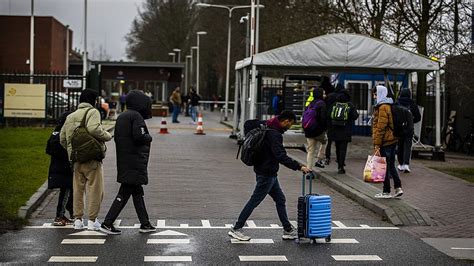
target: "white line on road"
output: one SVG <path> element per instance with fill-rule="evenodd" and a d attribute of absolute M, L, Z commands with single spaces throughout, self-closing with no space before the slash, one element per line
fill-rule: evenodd
<path fill-rule="evenodd" d="M 360 227 L 365 228 L 372 228 L 370 226 L 363 224 L 361 224 Z"/>
<path fill-rule="evenodd" d="M 452 250 L 474 250 L 474 248 L 470 248 L 458 247 L 451 247 Z"/>
<path fill-rule="evenodd" d="M 188 239 L 148 239 L 147 242 L 147 244 L 189 244 L 190 242 L 190 240 Z"/>
<path fill-rule="evenodd" d="M 320 244 L 355 244 L 360 243 L 355 239 L 331 239 L 331 242 L 326 242 L 325 239 L 316 239 L 316 242 Z"/>
<path fill-rule="evenodd" d="M 273 228 L 282 228 L 277 224 L 270 224 L 270 227 Z"/>
<path fill-rule="evenodd" d="M 227 229 L 233 225 L 229 224 L 225 224 L 225 226 L 212 226 L 211 228 L 207 228 L 200 226 L 189 226 L 187 223 L 186 226 L 158 226 L 158 228 L 163 229 L 184 229 L 182 228 L 191 229 Z M 384 227 L 364 227 L 359 227 L 332 227 L 332 230 L 397 230 L 400 228 L 394 226 Z M 42 225 L 38 226 L 25 226 L 24 229 L 71 229 L 74 227 L 67 225 L 69 226 L 63 226 Z M 281 229 L 281 227 L 263 226 L 262 227 L 258 226 L 259 227 L 243 227 L 249 229 Z M 139 228 L 141 224 L 137 224 L 133 226 L 121 226 L 117 228 L 121 229 L 128 229 Z M 293 226 L 297 227 L 296 223 L 290 222 Z"/>
<path fill-rule="evenodd" d="M 286 257 L 287 256 L 239 256 L 240 261 L 278 261 L 288 261 Z"/>
<path fill-rule="evenodd" d="M 234 225 L 231 224 L 225 224 L 225 228 L 230 228 Z"/>
<path fill-rule="evenodd" d="M 63 244 L 104 244 L 106 240 L 104 239 L 65 239 L 60 243 Z"/>
<path fill-rule="evenodd" d="M 236 239 L 231 239 L 231 243 L 234 244 L 272 244 L 274 243 L 273 239 L 252 239 L 248 241 L 240 241 Z"/>
<path fill-rule="evenodd" d="M 121 219 L 116 219 L 118 220 L 115 220 L 113 224 L 115 228 L 116 227 L 119 227 L 122 221 Z"/>
<path fill-rule="evenodd" d="M 252 220 L 247 220 L 247 224 L 249 228 L 257 228 L 257 227 L 254 221 Z"/>
<path fill-rule="evenodd" d="M 202 226 L 202 227 L 207 228 L 211 228 L 211 225 L 209 220 L 201 220 Z"/>
<path fill-rule="evenodd" d="M 332 255 L 333 258 L 337 261 L 380 261 L 382 260 L 379 256 L 375 255 Z"/>
<path fill-rule="evenodd" d="M 337 227 L 342 228 L 346 228 L 348 227 L 341 222 L 339 221 L 333 221 L 333 222 Z"/>
<path fill-rule="evenodd" d="M 165 220 L 157 220 L 157 226 L 158 228 L 162 228 L 166 227 L 165 222 Z"/>
<path fill-rule="evenodd" d="M 74 236 L 106 236 L 106 234 L 104 233 L 99 232 L 95 231 L 86 230 L 76 233 L 69 234 L 69 235 Z"/>
<path fill-rule="evenodd" d="M 97 256 L 53 256 L 47 261 L 49 262 L 53 262 L 68 263 L 77 262 L 81 263 L 90 262 L 96 262 L 98 258 Z"/>
<path fill-rule="evenodd" d="M 185 228 L 189 228 L 189 224 L 180 224 L 180 227 Z"/>
<path fill-rule="evenodd" d="M 145 256 L 144 258 L 144 262 L 192 262 L 192 257 L 190 256 Z"/>
<path fill-rule="evenodd" d="M 155 235 L 162 236 L 184 236 L 188 235 L 180 232 L 179 232 L 171 230 L 166 230 L 164 231 L 152 234 L 150 235 L 155 236 Z"/>

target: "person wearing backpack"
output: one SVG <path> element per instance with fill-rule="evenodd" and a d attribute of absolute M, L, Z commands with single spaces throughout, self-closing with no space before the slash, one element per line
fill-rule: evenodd
<path fill-rule="evenodd" d="M 47 142 L 46 153 L 51 156 L 48 178 L 48 189 L 60 188 L 60 192 L 58 198 L 58 202 L 56 210 L 56 216 L 53 222 L 53 226 L 65 226 L 73 223 L 74 222 L 65 216 L 66 210 L 68 211 L 71 219 L 73 219 L 73 173 L 68 158 L 67 150 L 60 145 L 60 132 L 65 122 L 66 118 L 71 112 L 68 111 L 62 114 L 58 121 L 58 123 Z"/>
<path fill-rule="evenodd" d="M 300 170 L 306 173 L 312 172 L 307 167 L 288 157 L 285 149 L 283 146 L 283 138 L 282 134 L 292 126 L 296 119 L 296 115 L 290 111 L 283 111 L 280 115 L 267 121 L 251 120 L 246 121 L 244 126 L 246 137 L 249 132 L 258 132 L 252 130 L 262 126 L 267 129 L 263 138 L 263 144 L 259 152 L 258 160 L 253 161 L 254 171 L 256 175 L 256 185 L 252 195 L 241 212 L 236 223 L 228 233 L 228 235 L 241 241 L 249 241 L 251 238 L 243 233 L 243 227 L 255 208 L 262 202 L 267 195 L 270 195 L 275 202 L 278 215 L 284 229 L 282 239 L 297 239 L 297 230 L 289 223 L 286 207 L 286 199 L 278 180 L 278 172 L 280 163 L 293 170 Z M 247 152 L 242 151 L 244 155 Z"/>
<path fill-rule="evenodd" d="M 336 150 L 336 159 L 338 166 L 338 174 L 345 174 L 345 161 L 348 143 L 352 141 L 352 128 L 353 122 L 358 118 L 359 114 L 351 101 L 350 94 L 346 89 L 342 89 L 337 96 L 334 103 L 329 109 L 328 117 L 328 139 L 335 142 Z"/>
<path fill-rule="evenodd" d="M 372 136 L 374 148 L 374 155 L 379 156 L 386 157 L 386 174 L 383 186 L 383 192 L 375 195 L 375 198 L 392 198 L 391 192 L 390 181 L 391 177 L 394 181 L 395 197 L 399 197 L 403 195 L 402 185 L 395 166 L 395 161 L 396 147 L 398 139 L 394 134 L 394 120 L 392 112 L 393 99 L 388 96 L 388 89 L 384 86 L 378 85 L 373 91 L 373 97 L 376 98 L 376 104 L 374 110 L 372 124 Z"/>
<path fill-rule="evenodd" d="M 151 99 L 141 91 L 137 90 L 133 90 L 128 93 L 126 98 L 127 110 L 119 115 L 116 122 L 114 139 L 116 146 L 117 170 L 117 182 L 121 184 L 118 193 L 113 202 L 100 228 L 100 230 L 108 234 L 119 234 L 122 232 L 115 228 L 113 224 L 129 200 L 131 195 L 133 198 L 133 203 L 141 225 L 138 232 L 144 233 L 156 231 L 155 227 L 151 225 L 145 205 L 143 185 L 148 185 L 148 176 L 147 169 L 152 139 L 144 120 L 151 118 Z"/>
<path fill-rule="evenodd" d="M 343 90 L 344 90 L 344 86 L 342 84 L 338 83 L 335 88 L 333 87 L 329 81 L 329 77 L 322 80 L 321 86 L 322 87 L 326 94 L 325 103 L 326 101 L 327 110 L 330 110 L 335 103 L 338 96 L 341 95 Z M 325 165 L 329 165 L 330 163 L 331 152 L 332 140 L 328 138 L 328 141 L 326 146 L 325 155 Z"/>
<path fill-rule="evenodd" d="M 397 168 L 401 171 L 404 171 L 406 174 L 411 172 L 409 166 L 411 155 L 411 150 L 413 141 L 414 131 L 414 124 L 421 121 L 421 114 L 418 107 L 411 97 L 411 91 L 408 89 L 401 89 L 400 95 L 398 99 L 398 103 L 402 106 L 406 107 L 410 112 L 412 116 L 412 123 L 409 123 L 409 127 L 407 132 L 399 139 L 398 146 L 398 151 L 397 156 L 399 164 Z"/>
<path fill-rule="evenodd" d="M 87 202 L 88 219 L 87 229 L 92 230 L 99 230 L 101 224 L 97 218 L 104 193 L 102 160 L 105 156 L 106 150 L 105 142 L 112 140 L 112 135 L 102 127 L 99 111 L 93 107 L 98 96 L 96 91 L 90 89 L 86 89 L 81 92 L 79 100 L 80 103 L 77 110 L 68 116 L 60 133 L 60 142 L 63 147 L 67 149 L 69 160 L 73 166 L 73 188 L 74 192 L 73 207 L 75 221 L 74 222 L 74 229 L 82 229 L 84 226 L 83 220 L 84 210 L 84 192 L 86 192 Z M 89 143 L 93 143 L 93 146 L 85 145 L 79 150 L 80 147 L 74 147 L 72 142 L 76 143 L 78 138 L 81 140 L 90 139 Z M 78 132 L 87 132 L 87 134 L 82 133 L 79 137 Z M 87 130 L 80 130 L 84 128 Z"/>
<path fill-rule="evenodd" d="M 326 103 L 324 101 L 324 90 L 321 88 L 314 88 L 313 95 L 314 99 L 309 105 L 303 113 L 303 119 L 302 124 L 305 135 L 307 142 L 307 147 L 308 151 L 307 156 L 307 165 L 311 170 L 314 162 L 314 155 L 316 147 L 320 142 L 320 147 L 317 156 L 317 160 L 314 166 L 324 168 L 323 153 L 326 147 L 327 139 L 326 133 L 327 125 Z"/>

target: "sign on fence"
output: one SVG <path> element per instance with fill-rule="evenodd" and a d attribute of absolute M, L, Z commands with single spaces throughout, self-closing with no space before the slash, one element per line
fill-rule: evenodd
<path fill-rule="evenodd" d="M 63 81 L 63 87 L 66 88 L 82 88 L 82 80 L 76 79 L 66 79 L 64 80 Z"/>
<path fill-rule="evenodd" d="M 45 118 L 46 96 L 46 84 L 21 84 L 5 83 L 4 92 L 4 117 L 34 118 Z"/>

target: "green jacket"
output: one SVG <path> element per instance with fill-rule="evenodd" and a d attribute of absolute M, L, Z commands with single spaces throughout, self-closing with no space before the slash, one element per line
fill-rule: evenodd
<path fill-rule="evenodd" d="M 87 109 L 94 107 L 88 103 L 80 103 L 77 110 L 69 115 L 68 115 L 63 127 L 62 128 L 60 134 L 60 142 L 63 147 L 68 151 L 69 160 L 71 160 L 72 147 L 71 146 L 71 138 L 73 133 L 75 129 L 79 127 Z M 112 139 L 112 135 L 103 128 L 101 124 L 101 120 L 100 115 L 98 110 L 94 108 L 94 109 L 89 112 L 86 119 L 86 126 L 89 133 L 101 142 L 104 154 L 106 150 L 105 142 Z"/>

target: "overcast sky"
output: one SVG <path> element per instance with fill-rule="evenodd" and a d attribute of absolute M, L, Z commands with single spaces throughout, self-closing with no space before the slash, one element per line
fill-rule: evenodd
<path fill-rule="evenodd" d="M 88 9 L 87 18 L 87 39 L 89 53 L 94 46 L 97 51 L 100 44 L 105 48 L 107 53 L 115 60 L 126 59 L 125 49 L 126 43 L 124 36 L 129 32 L 133 19 L 138 15 L 137 8 L 141 7 L 143 0 L 87 0 Z M 83 48 L 83 28 L 84 6 L 84 0 L 34 0 L 35 15 L 42 16 L 53 16 L 60 22 L 65 25 L 69 25 L 73 32 L 73 36 L 74 48 Z M 0 15 L 31 15 L 31 0 L 0 0 Z"/>

